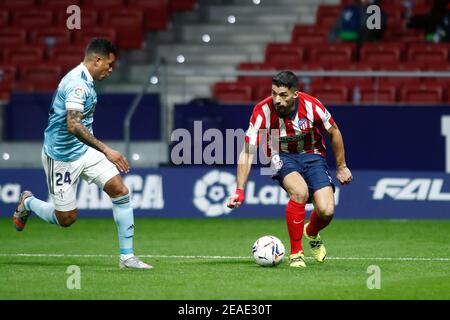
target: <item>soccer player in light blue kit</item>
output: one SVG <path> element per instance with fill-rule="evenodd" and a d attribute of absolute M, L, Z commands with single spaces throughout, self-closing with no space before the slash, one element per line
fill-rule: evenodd
<path fill-rule="evenodd" d="M 80 177 L 90 183 L 94 183 L 107 193 L 111 198 L 113 206 L 113 216 L 118 228 L 120 249 L 119 268 L 151 269 L 151 265 L 145 263 L 135 256 L 133 250 L 134 222 L 133 211 L 130 201 L 129 190 L 125 185 L 119 172 L 128 173 L 130 168 L 126 158 L 119 152 L 111 148 L 94 137 L 92 127 L 97 98 L 94 85 L 94 80 L 101 81 L 112 73 L 117 56 L 117 48 L 108 40 L 97 38 L 91 41 L 86 48 L 84 60 L 81 64 L 69 72 L 61 81 L 56 92 L 50 109 L 48 126 L 45 131 L 44 145 L 42 152 L 42 161 L 46 174 L 49 193 L 53 203 L 45 202 L 34 197 L 30 191 L 22 191 L 17 208 L 13 216 L 13 221 L 17 231 L 22 231 L 32 211 L 44 220 L 52 224 L 57 224 L 63 227 L 68 227 L 75 222 L 77 216 L 76 193 L 78 183 Z"/>

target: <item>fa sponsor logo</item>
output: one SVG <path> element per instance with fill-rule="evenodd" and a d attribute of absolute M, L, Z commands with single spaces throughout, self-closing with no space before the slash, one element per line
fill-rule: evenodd
<path fill-rule="evenodd" d="M 414 179 L 406 178 L 383 178 L 379 180 L 374 188 L 373 199 L 376 200 L 383 200 L 386 196 L 396 200 L 413 200 L 426 201 L 424 200 L 433 201 L 450 201 L 450 192 L 444 192 L 442 191 L 444 180 L 437 178 L 433 179 L 425 178 L 418 178 Z"/>

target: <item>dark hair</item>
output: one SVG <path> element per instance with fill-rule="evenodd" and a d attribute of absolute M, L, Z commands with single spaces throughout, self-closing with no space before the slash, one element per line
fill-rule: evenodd
<path fill-rule="evenodd" d="M 109 56 L 110 53 L 113 53 L 117 58 L 118 54 L 118 51 L 116 47 L 109 41 L 105 39 L 101 38 L 95 38 L 91 40 L 91 41 L 87 46 L 85 50 L 85 55 L 88 56 L 92 54 L 99 54 L 105 56 Z"/>
<path fill-rule="evenodd" d="M 275 75 L 272 79 L 272 84 L 278 86 L 278 87 L 283 86 L 288 88 L 289 89 L 293 89 L 291 88 L 297 89 L 298 87 L 298 79 L 296 75 L 293 72 L 289 71 L 283 71 Z"/>

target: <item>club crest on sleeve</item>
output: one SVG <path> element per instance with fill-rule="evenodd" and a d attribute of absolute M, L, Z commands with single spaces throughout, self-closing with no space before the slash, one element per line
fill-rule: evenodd
<path fill-rule="evenodd" d="M 80 97 L 82 96 L 84 92 L 83 88 L 79 87 L 77 87 L 74 92 L 75 92 L 75 95 L 79 97 Z"/>

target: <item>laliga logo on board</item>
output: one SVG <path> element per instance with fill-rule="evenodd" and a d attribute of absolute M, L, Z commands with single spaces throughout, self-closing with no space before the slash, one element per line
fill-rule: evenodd
<path fill-rule="evenodd" d="M 201 211 L 204 212 L 207 217 L 216 217 L 223 214 L 227 214 L 232 211 L 226 205 L 229 196 L 235 191 L 236 183 L 236 179 L 234 175 L 226 172 L 222 172 L 218 170 L 213 170 L 205 175 L 200 179 L 196 181 L 194 188 L 194 197 L 193 202 L 196 208 Z"/>

